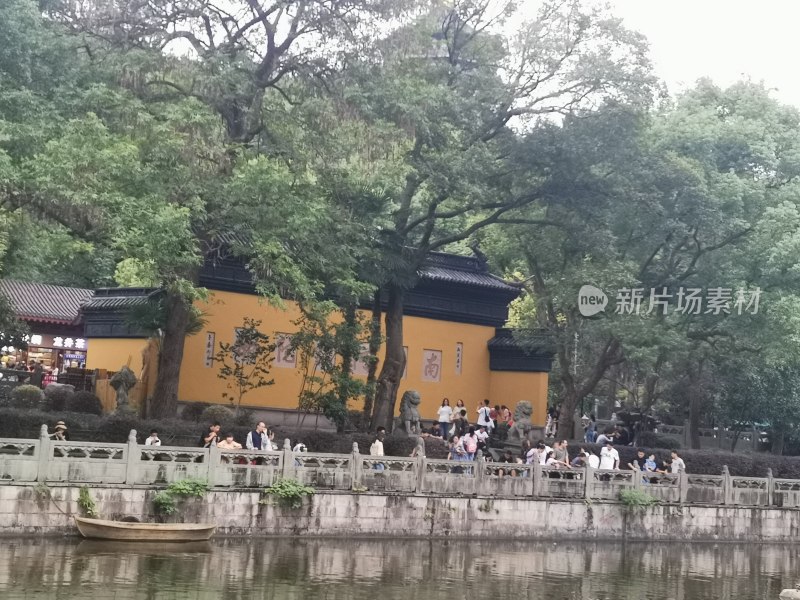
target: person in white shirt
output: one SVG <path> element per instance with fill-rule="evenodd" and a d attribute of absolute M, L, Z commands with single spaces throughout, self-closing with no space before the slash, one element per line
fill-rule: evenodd
<path fill-rule="evenodd" d="M 485 426 L 489 432 L 494 428 L 494 422 L 491 418 L 490 414 L 491 412 L 490 401 L 486 398 L 483 405 L 477 411 L 478 415 L 478 419 L 477 423 L 479 427 Z"/>
<path fill-rule="evenodd" d="M 158 432 L 155 430 L 151 430 L 150 436 L 145 440 L 145 446 L 161 446 L 161 441 L 158 436 Z"/>
<path fill-rule="evenodd" d="M 370 447 L 370 456 L 376 457 L 380 457 L 384 456 L 384 449 L 383 442 L 385 435 L 385 428 L 379 427 L 376 432 L 376 437 Z M 383 472 L 386 466 L 382 463 L 373 463 L 373 469 L 379 472 Z"/>
<path fill-rule="evenodd" d="M 486 448 L 486 444 L 490 434 L 486 430 L 486 425 L 481 425 L 478 430 L 475 434 L 478 439 L 478 449 L 485 452 Z"/>
<path fill-rule="evenodd" d="M 619 454 L 613 446 L 613 443 L 609 440 L 600 452 L 600 463 L 599 468 L 602 470 L 614 470 L 618 469 L 620 460 Z"/>
<path fill-rule="evenodd" d="M 254 450 L 271 451 L 272 447 L 268 437 L 267 428 L 264 422 L 258 422 L 255 430 L 249 432 L 246 441 L 246 448 L 249 450 Z"/>
<path fill-rule="evenodd" d="M 671 458 L 670 469 L 673 474 L 684 472 L 686 471 L 686 467 L 685 463 L 676 450 L 671 450 Z"/>
<path fill-rule="evenodd" d="M 588 466 L 593 469 L 598 469 L 600 465 L 600 460 L 598 456 L 592 452 L 587 451 L 586 453 L 587 457 L 586 458 Z"/>
<path fill-rule="evenodd" d="M 450 424 L 452 420 L 453 414 L 452 408 L 450 407 L 448 398 L 444 398 L 440 407 L 437 412 L 441 431 L 443 439 L 447 441 L 449 437 Z"/>

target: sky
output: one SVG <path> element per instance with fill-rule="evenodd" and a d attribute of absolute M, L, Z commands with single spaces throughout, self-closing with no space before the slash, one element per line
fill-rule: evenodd
<path fill-rule="evenodd" d="M 800 36 L 796 33 L 800 19 L 800 0 L 609 0 L 614 14 L 622 18 L 627 27 L 643 33 L 649 40 L 656 74 L 666 81 L 671 93 L 675 94 L 689 87 L 700 77 L 708 76 L 719 85 L 724 86 L 748 77 L 755 82 L 763 81 L 768 88 L 774 89 L 774 97 L 782 101 L 800 107 Z"/>

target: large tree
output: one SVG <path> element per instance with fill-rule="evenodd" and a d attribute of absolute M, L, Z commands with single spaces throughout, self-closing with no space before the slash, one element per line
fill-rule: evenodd
<path fill-rule="evenodd" d="M 519 129 L 536 128 L 559 114 L 588 114 L 602 101 L 645 102 L 651 91 L 644 41 L 606 14 L 571 2 L 545 2 L 536 17 L 507 38 L 500 34 L 499 23 L 514 15 L 512 6 L 486 2 L 457 2 L 430 7 L 419 19 L 377 44 L 373 53 L 345 72 L 347 78 L 340 82 L 341 119 L 380 133 L 358 155 L 357 163 L 383 166 L 371 176 L 385 191 L 391 202 L 388 218 L 382 218 L 375 243 L 380 253 L 379 281 L 385 303 L 385 359 L 380 369 L 371 425 L 391 427 L 399 383 L 404 367 L 402 316 L 406 291 L 411 287 L 430 252 L 455 246 L 492 223 L 502 223 L 514 212 L 548 194 L 548 173 L 523 170 L 513 158 L 520 150 Z"/>

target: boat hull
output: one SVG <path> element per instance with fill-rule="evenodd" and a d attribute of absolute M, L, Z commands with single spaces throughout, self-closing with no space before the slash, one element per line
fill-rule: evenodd
<path fill-rule="evenodd" d="M 205 524 L 169 524 L 124 522 L 78 517 L 74 517 L 78 530 L 84 538 L 94 539 L 124 541 L 157 542 L 180 542 L 203 541 L 209 540 L 215 529 L 215 525 Z"/>

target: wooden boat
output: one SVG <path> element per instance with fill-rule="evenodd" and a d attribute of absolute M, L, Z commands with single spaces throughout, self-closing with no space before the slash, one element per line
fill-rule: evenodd
<path fill-rule="evenodd" d="M 84 538 L 122 541 L 163 542 L 180 542 L 203 541 L 209 540 L 217 526 L 210 524 L 170 524 L 115 521 L 77 517 L 73 517 L 81 534 Z"/>

